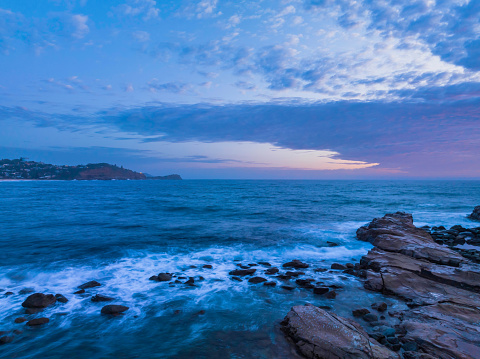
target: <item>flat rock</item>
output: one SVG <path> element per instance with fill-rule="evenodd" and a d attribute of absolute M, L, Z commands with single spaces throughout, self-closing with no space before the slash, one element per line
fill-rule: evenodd
<path fill-rule="evenodd" d="M 471 359 L 480 357 L 480 269 L 480 265 L 463 257 L 448 247 L 435 243 L 430 234 L 423 229 L 414 227 L 412 215 L 400 212 L 372 220 L 369 225 L 360 228 L 357 232 L 358 239 L 369 241 L 376 247 L 361 259 L 361 266 L 366 272 L 365 288 L 404 299 L 411 309 L 399 312 L 394 315 L 401 321 L 397 328 L 403 332 L 405 342 L 415 342 L 419 350 L 424 354 L 435 358 L 448 359 L 456 358 Z M 466 230 L 460 226 L 453 226 L 449 231 L 455 233 Z M 422 357 L 408 354 L 404 358 L 420 358 Z"/>
<path fill-rule="evenodd" d="M 298 349 L 306 358 L 325 359 L 397 359 L 401 357 L 398 354 L 381 345 L 367 334 L 357 323 L 328 312 L 312 305 L 293 307 L 287 315 L 282 323 L 284 331 L 293 341 Z"/>
<path fill-rule="evenodd" d="M 85 283 L 77 287 L 77 288 L 82 289 L 87 289 L 99 286 L 101 286 L 102 285 L 98 282 L 93 280 Z"/>
<path fill-rule="evenodd" d="M 57 300 L 53 294 L 34 293 L 27 297 L 25 301 L 22 304 L 23 307 L 28 308 L 45 308 L 56 303 Z"/>
<path fill-rule="evenodd" d="M 101 309 L 101 313 L 104 314 L 117 315 L 122 313 L 128 310 L 130 308 L 122 305 L 106 305 Z"/>

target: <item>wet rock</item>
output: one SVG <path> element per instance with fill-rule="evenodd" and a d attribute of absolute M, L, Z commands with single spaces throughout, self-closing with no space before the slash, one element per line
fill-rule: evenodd
<path fill-rule="evenodd" d="M 334 247 L 339 246 L 339 244 L 335 242 L 329 241 L 326 242 L 329 247 Z"/>
<path fill-rule="evenodd" d="M 313 288 L 313 293 L 319 295 L 323 295 L 327 293 L 330 289 L 327 287 L 317 287 Z"/>
<path fill-rule="evenodd" d="M 256 269 L 252 269 L 254 268 L 250 269 L 240 269 L 234 270 L 228 273 L 231 275 L 238 276 L 242 276 L 251 275 L 255 273 L 256 271 Z"/>
<path fill-rule="evenodd" d="M 310 289 L 314 288 L 314 285 L 311 283 L 314 282 L 314 279 L 298 279 L 294 282 L 296 282 L 296 284 L 303 288 Z"/>
<path fill-rule="evenodd" d="M 272 281 L 270 282 L 264 282 L 264 283 L 263 285 L 265 286 L 274 287 L 278 284 L 277 283 Z"/>
<path fill-rule="evenodd" d="M 205 310 L 201 310 L 196 313 L 194 314 L 197 315 L 203 315 L 207 312 Z"/>
<path fill-rule="evenodd" d="M 193 277 L 189 277 L 189 279 L 184 283 L 187 285 L 191 286 L 195 286 L 195 279 Z"/>
<path fill-rule="evenodd" d="M 194 265 L 190 265 L 189 268 L 193 269 L 198 267 Z"/>
<path fill-rule="evenodd" d="M 257 266 L 257 264 L 255 263 L 249 263 L 248 266 L 251 267 Z"/>
<path fill-rule="evenodd" d="M 23 333 L 23 331 L 16 329 L 14 331 L 13 329 L 13 333 L 16 335 L 19 335 Z"/>
<path fill-rule="evenodd" d="M 240 278 L 235 276 L 234 276 L 230 279 L 240 282 L 244 281 Z"/>
<path fill-rule="evenodd" d="M 156 276 L 158 277 L 154 280 L 161 282 L 166 282 L 172 280 L 172 274 L 170 273 L 160 273 Z"/>
<path fill-rule="evenodd" d="M 293 261 L 285 263 L 282 267 L 287 268 L 297 268 L 295 269 L 308 268 L 309 266 L 309 265 L 300 261 L 301 260 L 293 260 Z"/>
<path fill-rule="evenodd" d="M 5 293 L 4 292 L 4 296 L 9 296 L 15 294 L 13 292 L 9 291 Z"/>
<path fill-rule="evenodd" d="M 328 299 L 335 299 L 337 295 L 338 294 L 334 291 L 333 290 L 329 291 L 329 292 L 325 294 L 325 297 Z"/>
<path fill-rule="evenodd" d="M 248 280 L 249 283 L 256 284 L 260 283 L 268 281 L 267 280 L 267 279 L 260 277 L 253 277 Z"/>
<path fill-rule="evenodd" d="M 36 319 L 29 320 L 26 324 L 29 326 L 34 326 L 43 325 L 49 323 L 49 319 L 47 318 L 34 318 Z"/>
<path fill-rule="evenodd" d="M 207 269 L 211 269 L 214 267 L 211 265 L 206 264 L 205 266 L 204 264 L 202 268 Z"/>
<path fill-rule="evenodd" d="M 385 312 L 387 310 L 388 306 L 385 302 L 379 302 L 371 305 L 372 309 L 376 310 L 380 312 Z"/>
<path fill-rule="evenodd" d="M 148 280 L 157 281 L 158 277 L 159 276 L 154 275 L 148 278 L 150 279 Z"/>
<path fill-rule="evenodd" d="M 352 269 L 356 266 L 355 265 L 351 263 L 348 263 L 345 265 L 347 269 Z"/>
<path fill-rule="evenodd" d="M 316 268 L 315 267 L 314 272 L 318 273 L 322 273 L 327 271 L 329 269 L 323 268 Z"/>
<path fill-rule="evenodd" d="M 473 211 L 468 217 L 469 218 L 473 220 L 480 221 L 480 206 L 476 206 Z"/>
<path fill-rule="evenodd" d="M 0 345 L 2 345 L 7 344 L 12 342 L 14 338 L 13 336 L 2 336 L 4 337 L 0 337 Z"/>
<path fill-rule="evenodd" d="M 82 289 L 87 289 L 100 286 L 102 285 L 98 282 L 93 280 L 85 283 L 77 287 L 77 288 Z"/>
<path fill-rule="evenodd" d="M 112 301 L 115 299 L 111 297 L 110 297 L 100 294 L 95 294 L 91 299 L 92 302 L 105 302 Z"/>
<path fill-rule="evenodd" d="M 26 321 L 27 321 L 27 319 L 23 317 L 19 317 L 15 319 L 14 322 L 18 324 L 18 323 L 22 323 Z"/>
<path fill-rule="evenodd" d="M 25 314 L 31 315 L 32 314 L 36 314 L 43 311 L 43 308 L 26 308 L 25 310 Z"/>
<path fill-rule="evenodd" d="M 122 305 L 105 305 L 101 310 L 101 314 L 116 315 L 120 314 L 128 310 L 130 308 Z"/>
<path fill-rule="evenodd" d="M 352 311 L 353 316 L 356 317 L 363 317 L 365 315 L 370 313 L 370 311 L 368 309 L 364 308 L 360 309 L 357 309 Z"/>
<path fill-rule="evenodd" d="M 293 341 L 298 349 L 306 358 L 325 359 L 351 358 L 366 359 L 389 359 L 400 358 L 399 355 L 393 352 L 381 345 L 367 334 L 357 323 L 348 320 L 314 306 L 297 306 L 292 308 L 282 323 L 284 331 Z"/>
<path fill-rule="evenodd" d="M 183 280 L 188 278 L 184 276 L 180 276 L 179 275 L 178 280 Z"/>
<path fill-rule="evenodd" d="M 301 275 L 305 275 L 305 273 L 300 271 L 292 272 L 294 271 L 287 271 L 285 274 L 286 276 L 297 277 Z"/>
<path fill-rule="evenodd" d="M 370 313 L 365 314 L 362 318 L 367 322 L 374 322 L 378 321 L 378 316 L 375 316 L 377 315 Z"/>
<path fill-rule="evenodd" d="M 35 289 L 33 288 L 24 288 L 20 290 L 19 293 L 21 295 L 27 294 L 35 292 Z"/>
<path fill-rule="evenodd" d="M 60 294 L 56 294 L 55 297 L 58 302 L 63 303 L 67 303 L 68 301 L 68 300 L 64 295 Z"/>
<path fill-rule="evenodd" d="M 291 286 L 282 285 L 281 288 L 287 290 L 291 291 L 295 289 L 295 287 Z"/>
<path fill-rule="evenodd" d="M 265 262 L 261 261 L 263 262 L 258 262 L 259 264 L 267 267 L 271 267 L 271 264 L 269 262 Z"/>
<path fill-rule="evenodd" d="M 177 310 L 174 311 L 174 315 L 177 315 L 181 313 L 182 311 L 177 309 Z"/>
<path fill-rule="evenodd" d="M 269 275 L 273 275 L 279 272 L 279 269 L 275 267 L 274 267 L 267 269 L 265 272 L 265 274 Z"/>
<path fill-rule="evenodd" d="M 74 294 L 83 294 L 86 292 L 84 291 L 86 290 L 83 289 L 79 290 L 73 293 Z"/>
<path fill-rule="evenodd" d="M 334 263 L 331 265 L 331 269 L 338 270 L 345 270 L 346 268 L 347 267 L 343 265 L 338 263 Z"/>
<path fill-rule="evenodd" d="M 21 304 L 25 308 L 45 308 L 56 303 L 56 299 L 54 295 L 52 294 L 35 293 L 27 297 L 25 301 Z"/>

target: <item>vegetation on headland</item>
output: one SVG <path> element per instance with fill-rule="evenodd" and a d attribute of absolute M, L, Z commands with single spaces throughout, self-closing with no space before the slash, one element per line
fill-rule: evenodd
<path fill-rule="evenodd" d="M 47 164 L 42 162 L 28 161 L 24 158 L 18 159 L 4 159 L 0 160 L 0 179 L 19 180 L 179 180 L 183 179 L 179 175 L 155 176 L 157 177 L 148 176 L 143 173 L 134 171 L 106 163 L 98 163 L 92 164 L 71 166 L 65 165 L 57 165 Z"/>

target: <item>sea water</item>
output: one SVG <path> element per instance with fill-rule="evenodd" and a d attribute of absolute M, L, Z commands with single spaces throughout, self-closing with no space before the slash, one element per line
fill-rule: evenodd
<path fill-rule="evenodd" d="M 349 316 L 352 310 L 386 299 L 392 309 L 403 309 L 404 303 L 366 290 L 358 279 L 338 271 L 313 272 L 317 268 L 329 269 L 332 263 L 355 263 L 372 247 L 355 239 L 357 228 L 386 213 L 400 211 L 413 213 L 416 225 L 479 226 L 465 217 L 480 201 L 480 181 L 222 181 L 184 180 L 179 181 L 42 181 L 0 182 L 0 290 L 0 331 L 21 330 L 12 343 L 0 346 L 0 358 L 295 358 L 296 354 L 279 329 L 279 324 L 292 306 L 307 303 L 331 307 L 337 314 Z M 281 269 L 282 263 L 298 258 L 310 265 L 303 277 L 339 287 L 336 299 L 328 299 L 305 289 L 284 290 L 281 285 L 295 286 L 294 280 L 289 284 L 273 278 L 279 284 L 275 288 L 234 281 L 228 273 L 240 264 L 254 264 L 264 260 Z M 48 325 L 33 328 L 14 323 L 14 319 L 25 315 L 21 304 L 29 294 L 17 294 L 26 287 L 39 292 L 65 295 L 70 300 L 65 304 L 59 303 L 32 317 L 49 317 Z M 115 298 L 114 304 L 122 304 L 130 308 L 124 315 L 116 317 L 101 316 L 100 309 L 105 303 L 93 303 L 90 298 L 95 292 Z M 161 272 L 175 273 L 177 277 L 196 278 L 195 286 L 155 282 L 148 278 Z M 102 286 L 90 289 L 84 295 L 73 295 L 79 285 L 90 280 L 97 280 Z M 270 278 L 264 274 L 265 267 L 258 265 L 256 275 Z M 202 268 L 206 263 L 212 265 L 212 269 Z M 5 297 L 7 290 L 15 294 Z"/>

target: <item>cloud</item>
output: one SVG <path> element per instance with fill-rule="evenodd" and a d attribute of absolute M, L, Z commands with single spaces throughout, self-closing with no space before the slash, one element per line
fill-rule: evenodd
<path fill-rule="evenodd" d="M 191 90 L 192 86 L 189 84 L 181 82 L 174 82 L 162 83 L 158 81 L 160 80 L 154 79 L 148 83 L 148 89 L 153 92 L 160 91 L 165 91 L 177 94 L 183 94 Z"/>
<path fill-rule="evenodd" d="M 144 31 L 134 31 L 132 34 L 133 38 L 137 41 L 141 43 L 148 42 L 150 39 L 150 35 L 148 32 Z"/>
<path fill-rule="evenodd" d="M 369 30 L 377 31 L 383 38 L 394 37 L 399 39 L 416 38 L 429 47 L 433 54 L 440 56 L 442 60 L 477 71 L 480 67 L 480 59 L 478 55 L 478 46 L 480 26 L 478 19 L 480 15 L 480 2 L 476 1 L 457 0 L 429 1 L 422 0 L 406 1 L 387 0 L 383 1 L 370 1 L 366 0 L 353 2 L 348 0 L 304 0 L 304 8 L 308 11 L 330 11 L 336 15 L 338 23 L 346 29 L 359 24 L 366 24 Z"/>
<path fill-rule="evenodd" d="M 156 6 L 156 1 L 152 0 L 129 0 L 124 4 L 122 4 L 116 7 L 115 10 L 123 15 L 128 16 L 142 16 L 143 21 L 147 21 L 158 17 L 160 10 Z"/>
<path fill-rule="evenodd" d="M 73 28 L 72 35 L 74 37 L 78 39 L 81 39 L 87 35 L 89 31 L 89 28 L 87 24 L 88 18 L 88 16 L 79 14 L 76 14 L 71 16 L 71 24 Z"/>

